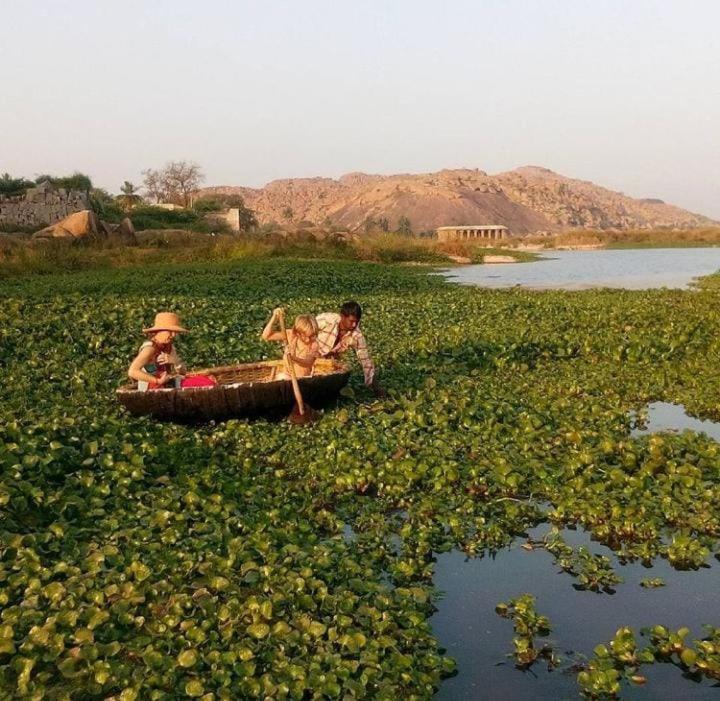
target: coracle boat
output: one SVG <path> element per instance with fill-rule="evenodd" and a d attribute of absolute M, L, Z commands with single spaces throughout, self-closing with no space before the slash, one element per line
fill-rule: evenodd
<path fill-rule="evenodd" d="M 291 380 L 276 379 L 277 374 L 283 370 L 283 360 L 274 360 L 228 366 L 208 368 L 191 372 L 186 376 L 200 375 L 211 376 L 218 384 L 208 387 L 164 388 L 147 391 L 138 390 L 135 383 L 125 385 L 116 390 L 117 399 L 133 415 L 149 415 L 159 419 L 175 421 L 203 421 L 236 417 L 247 417 L 291 409 L 295 401 Z M 349 380 L 349 369 L 347 365 L 334 359 L 318 359 L 315 363 L 312 376 L 297 378 L 303 399 L 310 406 L 321 406 L 337 396 Z"/>

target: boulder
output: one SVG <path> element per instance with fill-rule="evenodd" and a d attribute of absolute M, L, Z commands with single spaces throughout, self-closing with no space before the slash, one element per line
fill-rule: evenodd
<path fill-rule="evenodd" d="M 58 222 L 37 232 L 33 235 L 33 239 L 64 238 L 80 239 L 90 236 L 97 236 L 101 230 L 98 218 L 92 210 L 84 210 L 79 212 L 74 213 Z"/>
<path fill-rule="evenodd" d="M 360 236 L 354 233 L 346 231 L 342 231 L 338 232 L 332 232 L 329 237 L 329 239 L 338 242 L 355 242 L 360 240 Z"/>
<path fill-rule="evenodd" d="M 131 220 L 127 217 L 122 220 L 120 224 L 115 227 L 110 234 L 110 238 L 117 240 L 126 245 L 137 245 L 138 242 L 135 230 Z"/>

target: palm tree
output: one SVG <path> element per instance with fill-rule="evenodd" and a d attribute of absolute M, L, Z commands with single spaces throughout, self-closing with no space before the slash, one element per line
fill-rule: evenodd
<path fill-rule="evenodd" d="M 120 189 L 122 193 L 116 199 L 117 201 L 124 210 L 128 211 L 142 202 L 142 197 L 137 192 L 137 187 L 132 182 L 125 180 Z"/>

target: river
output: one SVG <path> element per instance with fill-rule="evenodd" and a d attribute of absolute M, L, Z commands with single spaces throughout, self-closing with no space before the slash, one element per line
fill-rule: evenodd
<path fill-rule="evenodd" d="M 553 565 L 553 557 L 543 550 L 528 552 L 519 547 L 524 538 L 490 558 L 469 559 L 457 551 L 437 555 L 434 583 L 443 594 L 431 624 L 440 642 L 457 661 L 459 674 L 443 682 L 435 698 L 443 701 L 492 699 L 537 700 L 580 697 L 575 675 L 567 667 L 592 654 L 591 644 L 608 641 L 620 625 L 631 625 L 636 631 L 661 621 L 674 628 L 688 624 L 694 637 L 703 637 L 702 623 L 717 622 L 720 598 L 716 566 L 689 572 L 675 571 L 659 557 L 649 571 L 639 563 L 621 564 L 611 550 L 592 541 L 584 530 L 565 530 L 562 537 L 573 546 L 584 545 L 593 553 L 606 555 L 623 579 L 616 596 L 577 591 L 569 577 Z M 532 263 L 472 265 L 443 271 L 453 282 L 492 288 L 516 287 L 577 290 L 604 287 L 629 289 L 688 288 L 698 278 L 720 270 L 720 248 L 575 251 L 544 252 L 541 260 Z M 529 671 L 519 672 L 507 655 L 512 649 L 512 622 L 495 615 L 494 605 L 529 590 L 538 597 L 537 610 L 548 615 L 554 627 L 550 639 L 556 642 L 565 667 L 550 673 L 540 662 Z M 623 699 L 718 699 L 718 690 L 707 679 L 696 685 L 682 678 L 682 671 L 670 664 L 657 664 L 641 669 L 648 679 L 647 687 L 624 686 Z M 636 436 L 659 431 L 694 430 L 720 441 L 720 424 L 698 420 L 686 415 L 682 407 L 656 402 L 648 407 L 648 424 L 633 431 Z M 638 584 L 645 577 L 662 577 L 669 586 L 654 590 L 643 590 Z M 537 539 L 549 528 L 546 523 L 529 533 Z M 647 643 L 639 637 L 640 648 Z"/>
<path fill-rule="evenodd" d="M 519 286 L 537 289 L 563 289 L 574 290 L 601 287 L 632 289 L 669 288 L 687 288 L 696 278 L 714 273 L 720 269 L 720 247 L 698 248 L 638 249 L 542 252 L 540 260 L 529 263 L 469 265 L 445 270 L 444 274 L 457 283 L 486 287 L 503 288 Z"/>

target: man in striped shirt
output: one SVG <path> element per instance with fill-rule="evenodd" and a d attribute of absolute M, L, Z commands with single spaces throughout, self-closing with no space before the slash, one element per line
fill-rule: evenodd
<path fill-rule="evenodd" d="M 361 307 L 356 301 L 348 301 L 341 306 L 340 313 L 327 312 L 317 315 L 316 319 L 319 328 L 318 341 L 321 357 L 337 357 L 351 348 L 355 350 L 358 359 L 363 369 L 365 384 L 371 388 L 378 397 L 385 396 L 385 391 L 377 384 L 375 367 L 371 358 L 365 337 L 359 327 L 362 311 Z"/>

